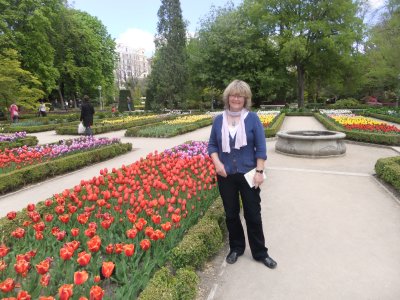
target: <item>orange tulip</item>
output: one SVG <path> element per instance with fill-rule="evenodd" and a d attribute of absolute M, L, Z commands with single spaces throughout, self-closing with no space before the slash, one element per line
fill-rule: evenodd
<path fill-rule="evenodd" d="M 9 251 L 10 250 L 7 246 L 3 244 L 4 245 L 0 245 L 0 257 L 5 257 Z"/>
<path fill-rule="evenodd" d="M 18 259 L 14 265 L 14 267 L 15 271 L 23 277 L 26 277 L 29 270 L 29 265 L 31 265 L 27 261 L 23 259 Z"/>
<path fill-rule="evenodd" d="M 102 270 L 102 274 L 105 278 L 109 278 L 113 273 L 115 266 L 116 265 L 112 262 L 103 262 L 101 272 Z"/>
<path fill-rule="evenodd" d="M 42 275 L 40 279 L 40 285 L 45 287 L 48 286 L 48 285 L 50 281 L 50 274 L 48 273 L 43 275 Z"/>
<path fill-rule="evenodd" d="M 92 286 L 90 290 L 90 300 L 102 300 L 105 292 L 104 291 L 101 287 L 97 286 Z"/>
<path fill-rule="evenodd" d="M 142 250 L 146 251 L 150 248 L 151 244 L 149 240 L 147 239 L 145 239 L 140 242 L 140 246 L 142 249 Z"/>
<path fill-rule="evenodd" d="M 88 248 L 91 252 L 95 252 L 99 251 L 101 244 L 101 238 L 97 235 L 92 238 L 92 239 L 87 242 Z"/>
<path fill-rule="evenodd" d="M 78 257 L 77 262 L 78 262 L 80 266 L 84 266 L 88 265 L 91 259 L 91 253 L 88 253 L 84 251 L 79 253 L 78 252 Z"/>
<path fill-rule="evenodd" d="M 29 295 L 27 291 L 22 291 L 24 290 L 20 291 L 17 295 L 17 300 L 31 300 L 31 296 Z"/>
<path fill-rule="evenodd" d="M 134 244 L 126 244 L 125 246 L 124 244 L 124 249 L 125 255 L 129 257 L 133 255 L 134 253 L 135 248 Z"/>
<path fill-rule="evenodd" d="M 38 273 L 38 274 L 42 275 L 48 272 L 50 265 L 50 260 L 46 259 L 44 260 L 38 264 L 36 265 L 36 269 Z"/>
<path fill-rule="evenodd" d="M 15 286 L 15 282 L 14 281 L 12 278 L 7 278 L 5 281 L 1 282 L 0 283 L 0 291 L 4 292 L 5 293 L 9 292 L 13 290 Z"/>
<path fill-rule="evenodd" d="M 72 297 L 73 293 L 73 284 L 63 284 L 59 289 L 59 299 L 62 300 L 68 300 Z"/>
<path fill-rule="evenodd" d="M 84 271 L 78 271 L 74 273 L 74 282 L 76 285 L 80 285 L 86 282 L 89 276 L 87 272 L 83 270 Z"/>

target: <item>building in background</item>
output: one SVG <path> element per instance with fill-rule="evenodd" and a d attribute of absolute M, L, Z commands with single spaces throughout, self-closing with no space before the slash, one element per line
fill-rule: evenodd
<path fill-rule="evenodd" d="M 117 67 L 115 71 L 116 75 L 116 79 L 119 89 L 130 89 L 138 80 L 146 78 L 150 72 L 150 59 L 147 58 L 144 53 L 146 51 L 142 48 L 138 49 L 131 48 L 128 46 L 121 44 L 117 44 L 116 50 L 118 57 Z"/>

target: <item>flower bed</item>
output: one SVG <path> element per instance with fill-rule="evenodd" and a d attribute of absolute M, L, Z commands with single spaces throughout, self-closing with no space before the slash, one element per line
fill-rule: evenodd
<path fill-rule="evenodd" d="M 161 115 L 139 115 L 125 116 L 121 118 L 114 119 L 107 119 L 100 121 L 95 121 L 92 127 L 93 134 L 99 134 L 119 130 L 125 129 L 136 126 L 142 126 L 142 125 L 158 123 L 164 120 L 168 119 L 172 119 L 177 116 L 170 114 L 163 114 Z M 72 126 L 63 126 L 56 129 L 56 133 L 59 134 L 77 135 L 77 123 Z"/>
<path fill-rule="evenodd" d="M 67 189 L 38 205 L 30 204 L 26 210 L 18 213 L 9 212 L 7 222 L 2 228 L 0 239 L 3 243 L 0 247 L 0 295 L 4 297 L 15 297 L 29 294 L 34 299 L 41 297 L 57 297 L 64 299 L 84 297 L 94 299 L 135 299 L 156 269 L 164 264 L 171 250 L 179 241 L 187 230 L 206 210 L 217 195 L 214 166 L 206 151 L 206 143 L 193 142 L 161 153 L 152 153 L 132 164 L 110 172 L 106 169 L 100 171 L 100 176 L 87 180 L 83 180 L 72 189 Z"/>
<path fill-rule="evenodd" d="M 27 146 L 33 146 L 37 144 L 38 143 L 38 139 L 34 136 L 28 136 L 27 137 L 26 132 L 16 132 L 18 133 L 10 134 L 0 134 L 0 150 L 1 150 L 19 147 L 26 145 Z"/>
<path fill-rule="evenodd" d="M 45 162 L 28 166 L 12 171 L 12 172 L 0 174 L 0 194 L 2 194 L 16 190 L 28 184 L 42 181 L 48 178 L 67 173 L 95 163 L 103 161 L 125 153 L 132 150 L 132 146 L 130 143 L 116 143 L 99 147 L 90 150 L 80 151 L 54 159 L 48 160 Z"/>
<path fill-rule="evenodd" d="M 268 128 L 271 124 L 272 125 L 275 120 L 280 113 L 280 111 L 257 111 L 257 115 L 259 116 L 260 120 L 263 125 L 264 128 Z"/>
<path fill-rule="evenodd" d="M 400 130 L 395 126 L 383 122 L 352 114 L 352 112 L 348 110 L 321 110 L 320 112 L 313 115 L 326 127 L 330 130 L 345 132 L 347 139 L 355 140 L 357 141 L 373 143 L 389 145 L 400 145 Z"/>
<path fill-rule="evenodd" d="M 113 139 L 89 137 L 82 137 L 71 140 L 62 140 L 56 144 L 49 144 L 32 147 L 24 146 L 16 148 L 0 150 L 0 174 L 5 174 L 24 167 L 45 162 L 52 159 L 80 151 L 84 151 L 115 143 L 119 143 L 119 139 L 115 138 Z"/>
<path fill-rule="evenodd" d="M 334 111 L 326 112 L 323 111 L 327 116 L 343 127 L 348 130 L 355 130 L 372 132 L 379 133 L 385 133 L 400 134 L 400 130 L 398 127 L 389 124 L 385 122 L 362 116 L 349 112 L 332 112 Z"/>
<path fill-rule="evenodd" d="M 192 131 L 205 126 L 211 125 L 212 121 L 211 115 L 207 114 L 201 115 L 187 115 L 178 117 L 172 120 L 165 120 L 157 124 L 150 125 L 130 128 L 126 131 L 125 136 L 155 137 L 170 137 Z"/>

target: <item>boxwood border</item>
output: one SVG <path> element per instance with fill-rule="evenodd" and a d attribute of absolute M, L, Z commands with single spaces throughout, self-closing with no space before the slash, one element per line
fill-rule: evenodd
<path fill-rule="evenodd" d="M 131 151 L 133 145 L 129 143 L 118 143 L 103 147 L 70 155 L 38 164 L 18 169 L 12 172 L 0 175 L 0 194 L 4 194 L 18 189 L 30 184 L 42 181 L 47 178 L 52 177 L 76 170 L 82 167 L 106 160 L 125 153 Z"/>

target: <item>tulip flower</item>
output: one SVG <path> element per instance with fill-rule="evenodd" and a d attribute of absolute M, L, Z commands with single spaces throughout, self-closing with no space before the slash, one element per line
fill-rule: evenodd
<path fill-rule="evenodd" d="M 7 246 L 3 244 L 4 245 L 0 245 L 0 258 L 5 257 L 9 251 L 10 250 Z"/>
<path fill-rule="evenodd" d="M 125 255 L 129 257 L 133 255 L 134 253 L 135 248 L 134 244 L 126 244 L 125 243 L 124 248 Z"/>
<path fill-rule="evenodd" d="M 109 278 L 113 273 L 115 268 L 115 264 L 112 262 L 103 262 L 101 270 L 101 274 L 106 278 Z"/>
<path fill-rule="evenodd" d="M 38 274 L 42 275 L 48 272 L 48 271 L 50 267 L 50 261 L 49 259 L 45 259 L 35 266 L 38 273 Z"/>
<path fill-rule="evenodd" d="M 23 277 L 26 277 L 29 270 L 30 264 L 29 262 L 23 259 L 18 259 L 14 265 L 14 267 L 15 271 Z"/>
<path fill-rule="evenodd" d="M 14 289 L 15 285 L 15 281 L 11 278 L 7 278 L 5 281 L 1 282 L 0 283 L 0 291 L 1 291 L 5 293 L 10 292 Z"/>
<path fill-rule="evenodd" d="M 14 211 L 10 211 L 12 212 L 8 212 L 7 215 L 7 219 L 10 220 L 14 220 L 16 217 L 16 212 Z"/>
<path fill-rule="evenodd" d="M 102 288 L 96 285 L 94 286 L 92 286 L 90 290 L 90 300 L 102 300 L 105 292 L 104 291 Z"/>
<path fill-rule="evenodd" d="M 73 285 L 71 284 L 63 284 L 59 289 L 59 299 L 62 300 L 68 300 L 72 297 L 73 293 Z"/>
<path fill-rule="evenodd" d="M 147 239 L 145 239 L 140 242 L 140 246 L 142 249 L 142 250 L 146 251 L 150 248 L 151 244 L 149 240 Z"/>
<path fill-rule="evenodd" d="M 74 274 L 74 282 L 76 285 L 80 285 L 86 282 L 89 276 L 89 275 L 86 271 L 82 270 L 84 271 L 76 271 Z"/>
<path fill-rule="evenodd" d="M 84 266 L 88 265 L 91 259 L 91 253 L 88 253 L 84 251 L 79 253 L 78 252 L 78 257 L 77 261 L 80 266 Z"/>
<path fill-rule="evenodd" d="M 50 277 L 51 278 L 49 273 L 45 274 L 40 277 L 40 285 L 44 287 L 47 287 L 50 281 Z"/>

